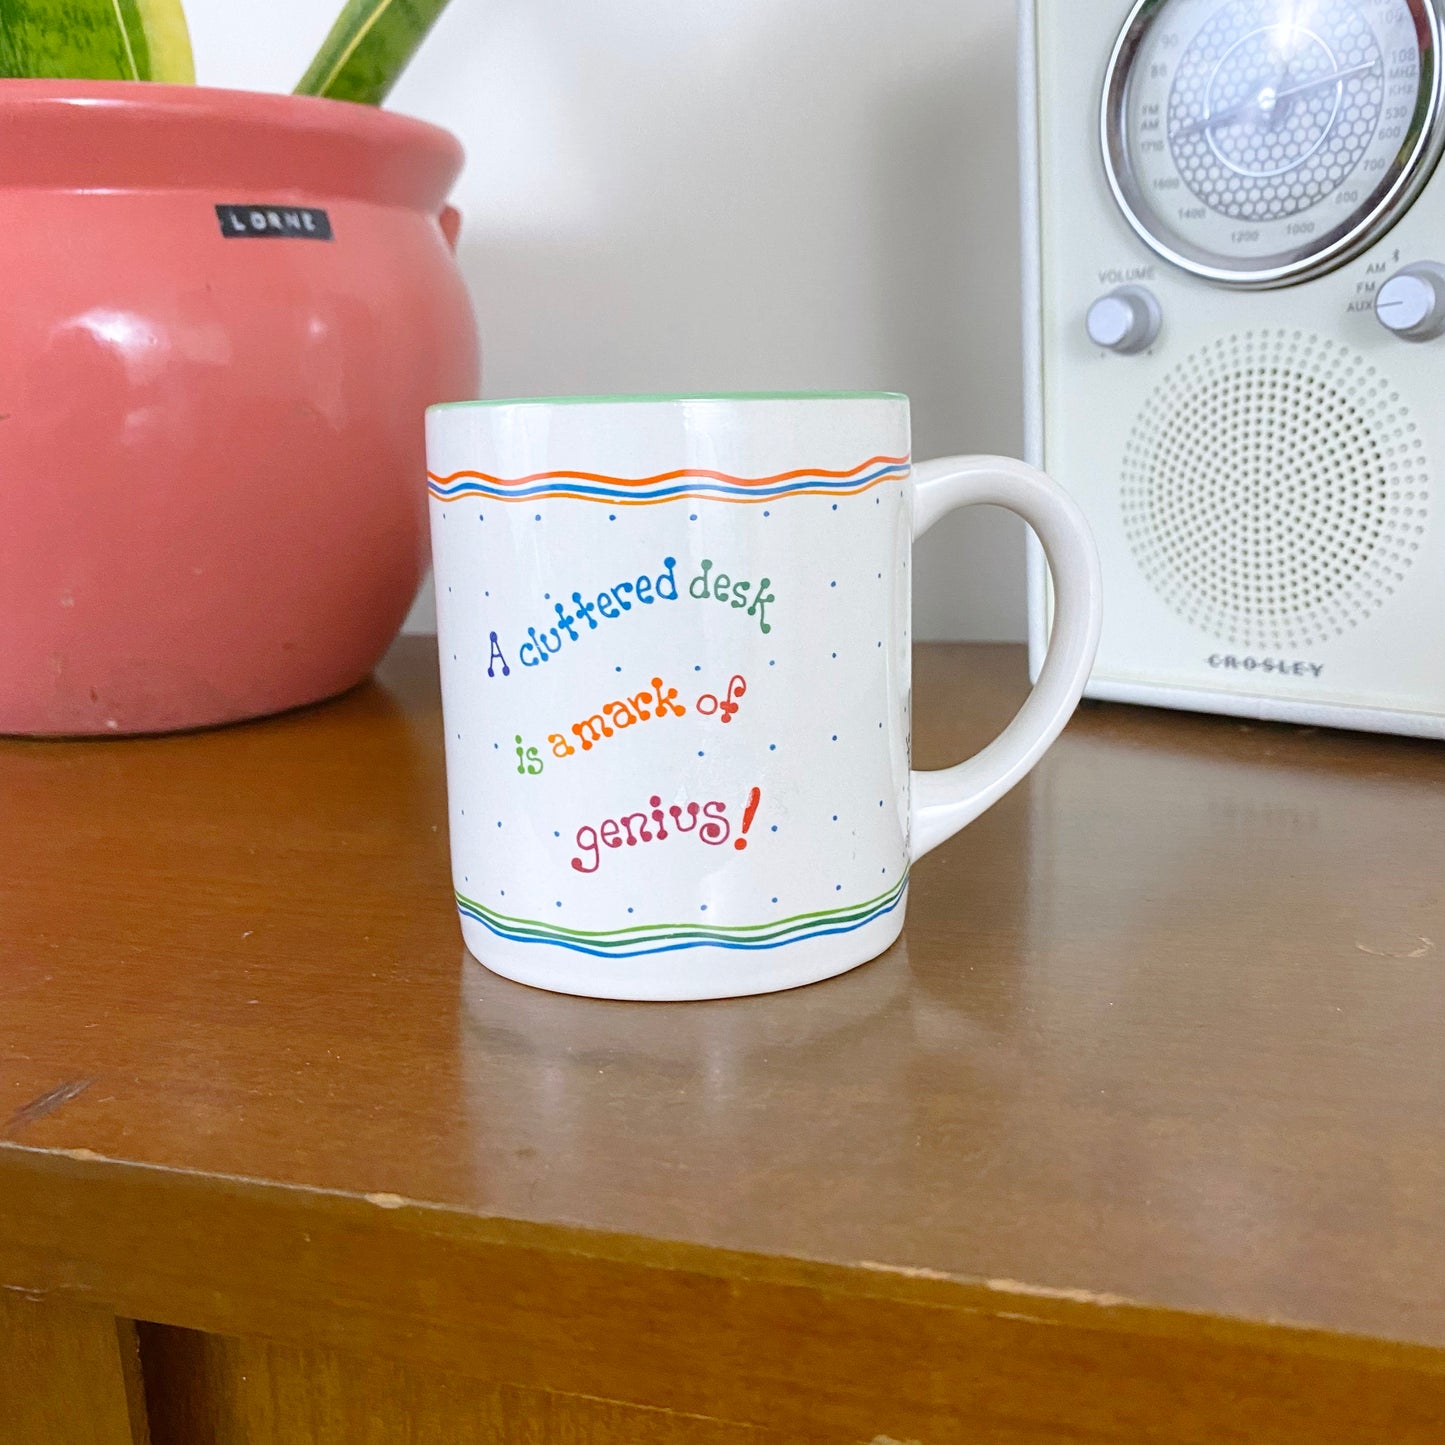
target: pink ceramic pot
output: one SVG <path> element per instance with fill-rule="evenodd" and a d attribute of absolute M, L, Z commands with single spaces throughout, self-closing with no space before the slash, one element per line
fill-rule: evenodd
<path fill-rule="evenodd" d="M 0 80 L 0 645 L 0 733 L 135 734 L 251 718 L 335 694 L 364 679 L 401 624 L 427 561 L 422 409 L 431 402 L 477 394 L 475 323 L 440 217 L 462 150 L 447 132 L 382 110 L 321 100 L 173 86 Z"/>

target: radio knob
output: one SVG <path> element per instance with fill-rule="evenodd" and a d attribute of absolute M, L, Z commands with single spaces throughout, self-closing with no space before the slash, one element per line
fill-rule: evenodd
<path fill-rule="evenodd" d="M 1376 316 L 1381 324 L 1400 337 L 1414 341 L 1432 340 L 1445 332 L 1445 266 L 1434 262 L 1421 262 L 1403 268 L 1388 279 L 1378 290 L 1375 301 Z"/>
<path fill-rule="evenodd" d="M 1158 336 L 1162 322 L 1162 312 L 1157 298 L 1146 287 L 1127 285 L 1117 288 L 1096 300 L 1088 311 L 1086 325 L 1088 336 L 1095 345 L 1125 355 L 1137 353 L 1149 347 Z"/>

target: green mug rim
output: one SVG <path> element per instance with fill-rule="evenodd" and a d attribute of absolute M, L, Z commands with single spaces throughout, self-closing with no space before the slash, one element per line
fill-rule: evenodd
<path fill-rule="evenodd" d="M 908 402 L 908 397 L 902 393 L 881 391 L 755 391 L 757 392 L 599 395 L 478 399 L 436 403 L 427 407 L 428 413 L 458 408 L 667 403 L 692 403 L 758 401 L 852 401 L 879 400 Z"/>

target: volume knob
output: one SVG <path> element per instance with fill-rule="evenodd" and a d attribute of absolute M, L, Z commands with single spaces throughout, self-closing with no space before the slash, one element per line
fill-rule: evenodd
<path fill-rule="evenodd" d="M 1432 340 L 1445 332 L 1445 266 L 1432 262 L 1420 262 L 1403 268 L 1388 279 L 1378 290 L 1375 301 L 1376 316 L 1382 325 L 1400 337 L 1414 341 Z"/>
<path fill-rule="evenodd" d="M 1162 322 L 1162 312 L 1157 298 L 1146 287 L 1128 285 L 1117 288 L 1096 300 L 1089 309 L 1086 320 L 1088 337 L 1097 346 L 1122 354 L 1132 354 L 1145 350 L 1158 336 Z"/>

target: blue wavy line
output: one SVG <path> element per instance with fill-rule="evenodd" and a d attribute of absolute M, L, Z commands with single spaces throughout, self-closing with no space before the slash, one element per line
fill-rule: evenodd
<path fill-rule="evenodd" d="M 549 496 L 559 492 L 603 499 L 663 500 L 678 497 L 711 494 L 731 496 L 741 494 L 761 500 L 772 499 L 798 491 L 851 490 L 892 475 L 907 475 L 908 466 L 891 466 L 862 477 L 835 480 L 821 479 L 803 480 L 783 486 L 764 488 L 747 488 L 716 482 L 700 482 L 692 485 L 642 490 L 581 484 L 543 484 L 526 489 L 503 488 L 473 480 L 442 487 L 429 483 L 429 492 L 440 499 L 452 499 L 465 496 L 479 496 L 494 500 L 523 500 Z"/>
<path fill-rule="evenodd" d="M 501 928 L 460 904 L 459 912 L 479 922 L 498 937 L 512 941 L 561 947 L 590 956 L 602 958 L 623 958 L 685 950 L 700 947 L 715 947 L 743 951 L 783 947 L 809 939 L 838 935 L 854 931 L 882 917 L 900 905 L 906 893 L 906 885 L 892 900 L 860 920 L 835 928 L 825 928 L 783 939 L 756 942 L 701 939 L 655 947 L 636 948 L 625 952 L 616 950 L 591 948 L 566 940 L 517 934 Z"/>

